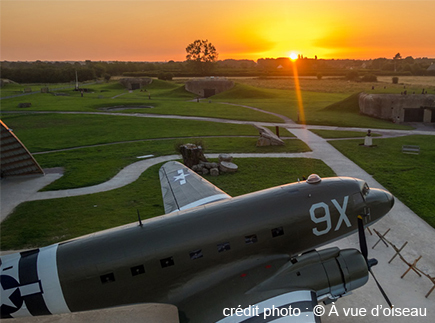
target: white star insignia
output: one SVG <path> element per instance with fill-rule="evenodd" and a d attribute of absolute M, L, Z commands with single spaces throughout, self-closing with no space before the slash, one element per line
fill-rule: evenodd
<path fill-rule="evenodd" d="M 174 176 L 174 182 L 179 180 L 180 181 L 180 185 L 184 185 L 186 182 L 185 177 L 189 175 L 188 173 L 186 174 L 184 173 L 182 169 L 178 170 L 178 176 Z"/>
<path fill-rule="evenodd" d="M 1 284 L 1 303 L 2 305 L 6 305 L 12 307 L 17 308 L 10 299 L 10 296 L 16 291 L 18 287 L 16 287 L 8 289 L 5 290 Z"/>

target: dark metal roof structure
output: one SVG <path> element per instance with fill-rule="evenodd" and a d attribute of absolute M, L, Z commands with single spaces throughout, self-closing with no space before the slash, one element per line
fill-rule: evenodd
<path fill-rule="evenodd" d="M 1 165 L 0 167 L 1 177 L 36 174 L 44 174 L 44 172 L 32 155 L 14 133 L 7 126 L 4 122 L 0 120 L 1 135 L 0 152 Z"/>

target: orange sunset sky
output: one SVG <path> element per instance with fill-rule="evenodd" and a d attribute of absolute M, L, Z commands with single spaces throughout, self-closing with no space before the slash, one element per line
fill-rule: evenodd
<path fill-rule="evenodd" d="M 391 58 L 399 51 L 402 56 L 425 57 L 435 58 L 435 1 L 368 1 L 358 0 L 336 1 L 315 1 L 233 0 L 229 1 L 215 0 L 190 1 L 150 0 L 123 1 L 97 0 L 79 1 L 61 0 L 41 1 L 1 0 L 1 60 L 48 60 L 52 61 L 75 60 L 162 61 L 168 60 L 183 61 L 186 55 L 185 47 L 196 39 L 208 39 L 217 49 L 220 59 L 244 59 L 273 58 L 287 56 L 292 52 L 308 57 L 365 59 L 381 57 Z"/>

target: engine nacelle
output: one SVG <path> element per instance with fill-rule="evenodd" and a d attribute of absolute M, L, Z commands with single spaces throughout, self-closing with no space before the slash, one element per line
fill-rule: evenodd
<path fill-rule="evenodd" d="M 256 291 L 280 290 L 288 286 L 296 289 L 311 290 L 316 291 L 318 299 L 327 296 L 337 298 L 351 291 L 364 285 L 368 280 L 368 270 L 366 262 L 361 253 L 355 249 L 340 249 L 335 247 L 317 251 L 312 251 L 291 259 L 291 261 L 280 269 L 276 274 L 255 288 Z"/>

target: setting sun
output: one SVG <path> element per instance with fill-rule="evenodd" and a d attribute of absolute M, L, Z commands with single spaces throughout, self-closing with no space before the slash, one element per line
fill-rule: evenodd
<path fill-rule="evenodd" d="M 298 57 L 298 55 L 296 53 L 292 52 L 289 56 L 292 61 L 293 59 L 293 61 L 297 59 Z"/>

